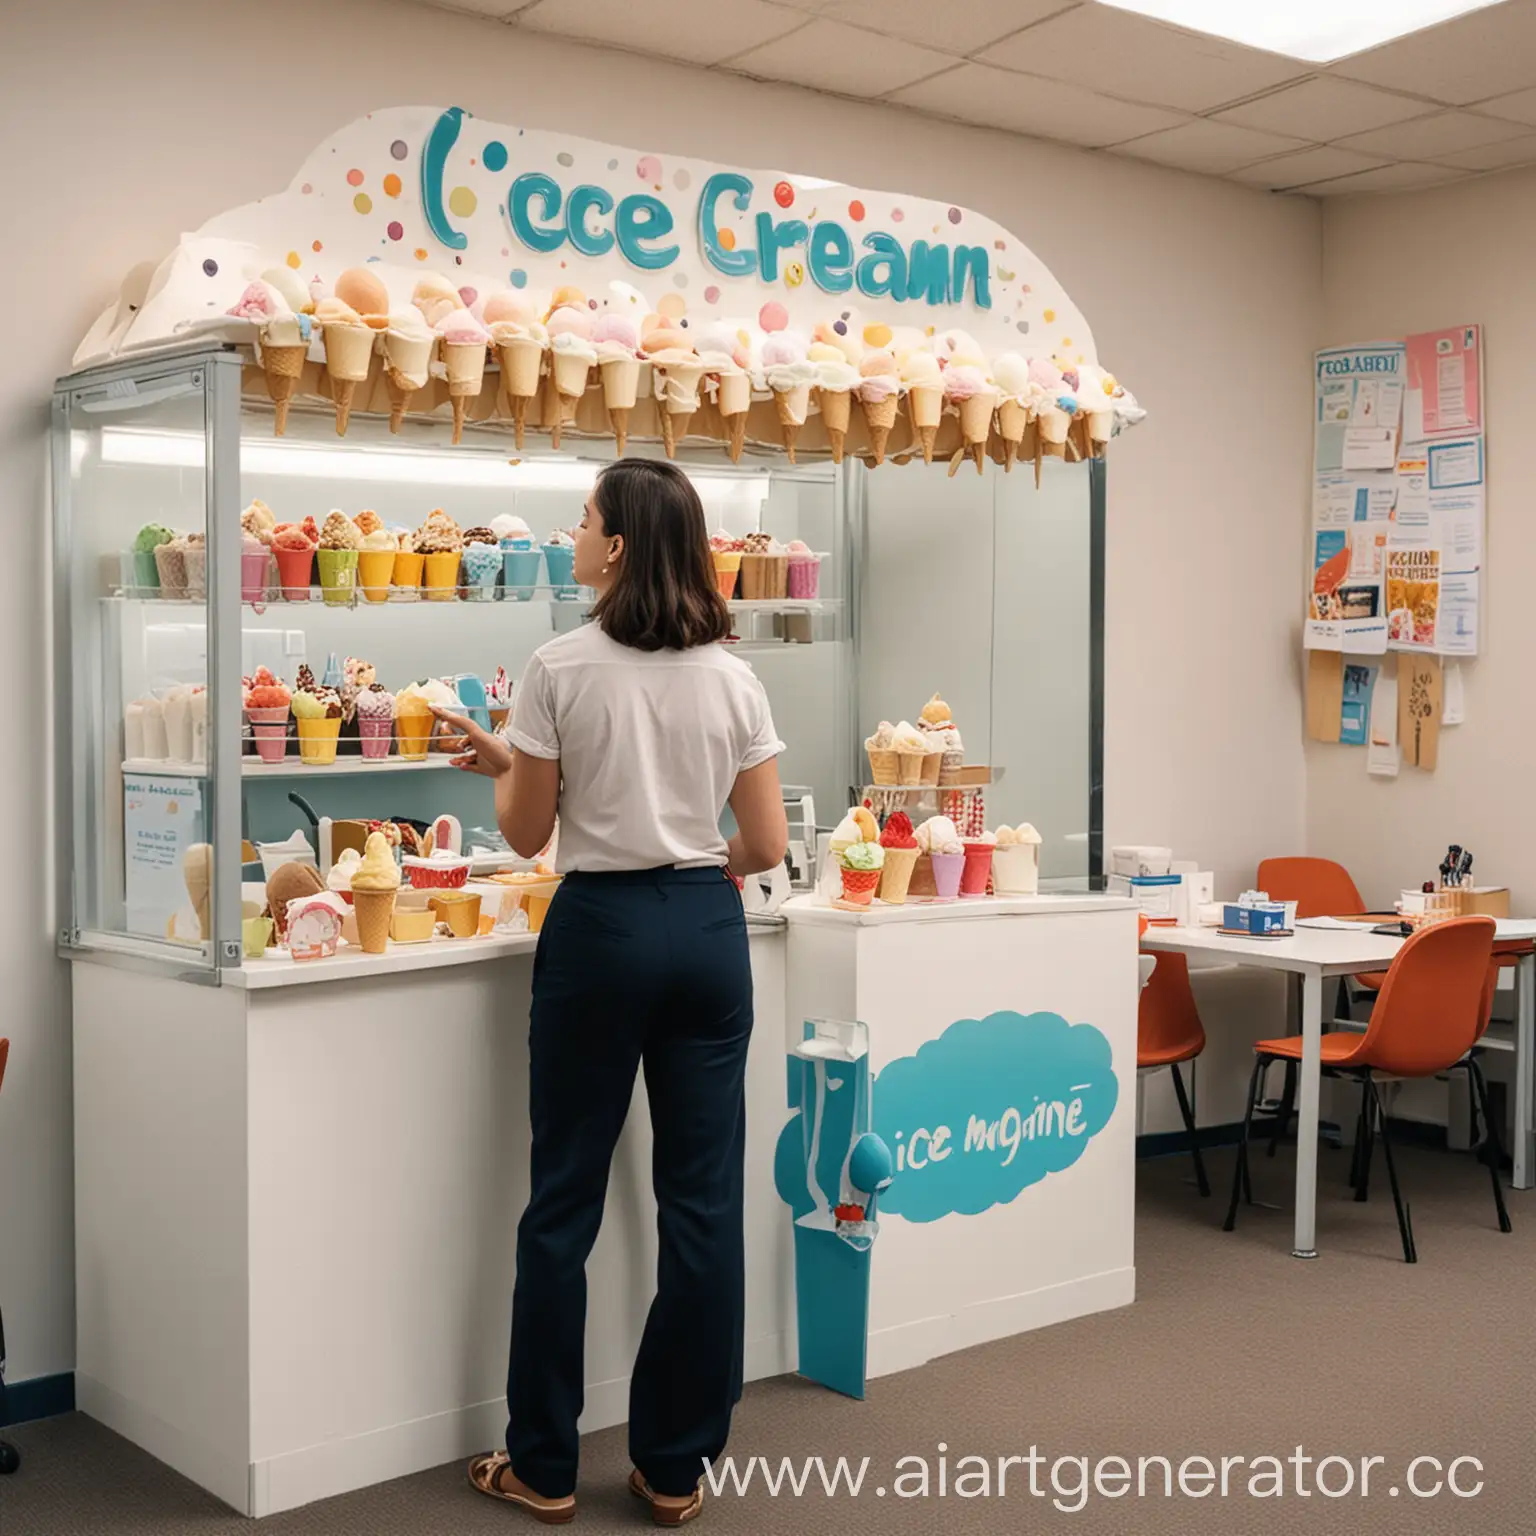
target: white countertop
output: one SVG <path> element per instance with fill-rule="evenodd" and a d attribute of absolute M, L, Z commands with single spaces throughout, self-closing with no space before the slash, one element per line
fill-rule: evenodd
<path fill-rule="evenodd" d="M 223 971 L 224 984 L 248 990 L 301 986 L 323 982 L 355 980 L 469 964 L 533 953 L 537 946 L 538 935 L 526 932 L 486 935 L 468 939 L 435 939 L 417 944 L 397 944 L 391 940 L 384 955 L 369 955 L 354 946 L 343 944 L 335 956 L 325 959 L 297 962 L 281 954 L 259 960 L 244 959 L 241 968 Z M 749 935 L 755 938 L 773 935 L 784 929 L 782 919 L 748 916 Z"/>
<path fill-rule="evenodd" d="M 1133 910 L 1137 904 L 1125 897 L 1091 894 L 1042 894 L 1037 896 L 964 898 L 945 902 L 923 901 L 892 905 L 877 902 L 867 909 L 857 910 L 831 906 L 813 896 L 796 896 L 785 903 L 781 911 L 790 924 L 805 923 L 833 926 L 878 926 L 891 923 L 944 922 L 983 917 L 1012 916 L 1044 916 L 1053 914 Z"/>

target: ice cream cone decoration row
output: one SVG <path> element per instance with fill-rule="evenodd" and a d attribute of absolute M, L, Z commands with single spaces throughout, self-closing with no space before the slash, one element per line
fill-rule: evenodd
<path fill-rule="evenodd" d="M 923 332 L 839 321 L 801 333 L 769 319 L 766 304 L 758 327 L 721 320 L 690 327 L 680 295 L 669 294 L 652 314 L 627 284 L 613 284 L 619 304 L 560 287 L 545 303 L 512 288 L 484 298 L 433 273 L 417 278 L 408 303 L 391 308 L 389 291 L 374 269 L 344 271 L 331 293 L 313 294 L 286 268 L 273 268 L 251 283 L 229 315 L 252 323 L 264 391 L 274 403 L 274 431 L 283 433 L 294 397 L 322 394 L 332 401 L 338 434 L 345 435 L 354 410 L 388 416 L 391 432 L 401 432 L 406 415 L 450 408 L 456 444 L 471 422 L 508 421 L 522 450 L 530 420 L 559 447 L 567 430 L 589 436 L 611 431 L 621 455 L 634 432 L 660 441 L 671 458 L 690 435 L 722 443 L 737 462 L 750 442 L 781 447 L 791 463 L 806 449 L 840 462 L 850 453 L 873 465 L 950 457 L 951 472 L 968 459 L 980 472 L 989 457 L 1009 471 L 1020 458 L 1073 460 L 1102 456 L 1111 437 L 1144 414 L 1128 394 L 1096 365 L 1006 352 L 988 359 L 965 332 Z"/>

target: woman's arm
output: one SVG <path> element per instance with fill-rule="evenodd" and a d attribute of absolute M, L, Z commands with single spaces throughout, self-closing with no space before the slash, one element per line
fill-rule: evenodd
<path fill-rule="evenodd" d="M 434 705 L 434 712 L 453 732 L 467 739 L 467 750 L 453 758 L 454 767 L 493 779 L 497 825 L 509 844 L 521 857 L 534 858 L 546 847 L 554 831 L 561 782 L 559 760 L 536 757 L 510 745 L 504 738 L 492 734 L 470 720 Z"/>
<path fill-rule="evenodd" d="M 729 868 L 739 878 L 768 870 L 783 862 L 788 846 L 788 830 L 776 758 L 771 758 L 737 776 L 729 801 L 739 831 L 729 842 Z"/>

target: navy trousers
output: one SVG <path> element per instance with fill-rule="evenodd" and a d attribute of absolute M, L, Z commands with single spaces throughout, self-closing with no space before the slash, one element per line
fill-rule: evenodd
<path fill-rule="evenodd" d="M 530 1039 L 531 1194 L 519 1226 L 509 1373 L 507 1448 L 514 1474 L 544 1497 L 563 1497 L 576 1488 L 586 1302 L 585 1265 L 600 1227 L 612 1155 L 631 1101 L 637 1070 L 643 1067 L 654 1137 L 653 1168 L 659 1243 L 657 1287 L 632 1375 L 629 1417 L 630 1457 L 656 1493 L 687 1496 L 725 1444 L 742 1376 L 743 1288 L 744 1079 L 752 1019 L 752 990 L 746 925 L 739 893 L 722 869 L 663 870 L 565 876 L 546 917 L 534 965 Z"/>

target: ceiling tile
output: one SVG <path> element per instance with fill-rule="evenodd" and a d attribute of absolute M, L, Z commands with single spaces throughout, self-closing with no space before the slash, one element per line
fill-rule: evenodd
<path fill-rule="evenodd" d="M 804 15 L 763 0 L 541 0 L 515 17 L 518 26 L 698 64 L 713 64 L 807 24 Z"/>
<path fill-rule="evenodd" d="M 1460 105 L 1536 85 L 1536 7 L 1523 0 L 1508 0 L 1340 61 L 1330 67 L 1331 74 Z"/>
<path fill-rule="evenodd" d="M 1433 112 L 1434 105 L 1346 81 L 1320 76 L 1215 114 L 1215 120 L 1321 142 L 1386 126 Z"/>
<path fill-rule="evenodd" d="M 730 67 L 757 76 L 855 96 L 876 97 L 952 66 L 955 59 L 898 38 L 869 32 L 829 20 L 815 19 L 798 31 L 730 58 Z M 719 5 L 721 0 L 702 0 Z"/>
<path fill-rule="evenodd" d="M 1480 101 L 1475 106 L 1479 113 L 1510 120 L 1536 127 L 1536 87 Z"/>
<path fill-rule="evenodd" d="M 1480 117 L 1470 113 L 1449 111 L 1349 137 L 1340 141 L 1344 147 L 1395 158 L 1424 160 L 1521 136 L 1518 124 Z"/>
<path fill-rule="evenodd" d="M 1091 147 L 1115 143 L 1187 121 L 1175 113 L 1118 101 L 1067 84 L 969 63 L 939 77 L 897 91 L 889 101 L 974 123 Z"/>
<path fill-rule="evenodd" d="M 1309 195 L 1328 196 L 1365 192 L 1382 192 L 1410 190 L 1437 185 L 1460 179 L 1464 173 L 1440 166 L 1409 162 L 1399 162 L 1359 173 L 1302 185 L 1295 189 Z"/>
<path fill-rule="evenodd" d="M 1536 161 L 1536 136 L 1524 135 L 1519 138 L 1437 156 L 1437 163 L 1458 167 L 1470 171 L 1488 171 L 1508 168 Z"/>
<path fill-rule="evenodd" d="M 1063 9 L 1064 0 L 1010 0 L 1005 6 L 997 0 L 945 0 L 939 5 L 930 0 L 829 0 L 821 13 L 829 18 L 858 25 L 958 55 L 967 54 Z"/>
<path fill-rule="evenodd" d="M 1197 120 L 1116 146 L 1115 153 L 1187 170 L 1222 175 L 1266 157 L 1305 148 L 1305 141 L 1206 120 Z"/>
<path fill-rule="evenodd" d="M 987 49 L 979 57 L 986 62 L 1067 81 L 1117 97 L 1199 113 L 1314 72 L 1311 68 L 1293 60 L 1169 28 L 1135 15 L 1093 3 L 1036 25 Z"/>
<path fill-rule="evenodd" d="M 1229 178 L 1251 186 L 1276 190 L 1380 167 L 1388 162 L 1348 150 L 1327 145 L 1266 160 L 1231 173 Z"/>

